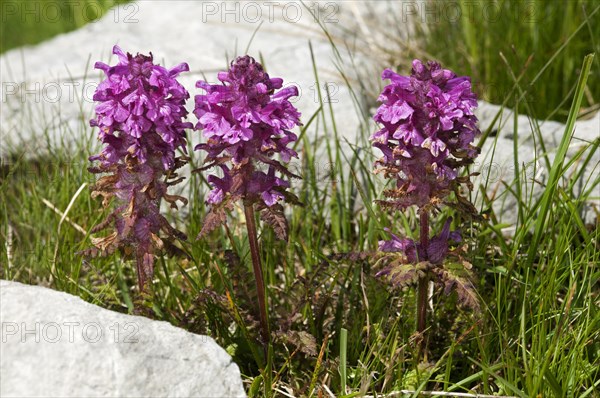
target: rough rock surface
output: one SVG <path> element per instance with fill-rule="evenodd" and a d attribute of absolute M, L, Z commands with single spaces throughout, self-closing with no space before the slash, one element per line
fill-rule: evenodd
<path fill-rule="evenodd" d="M 2 337 L 0 361 L 0 396 L 7 397 L 245 397 L 239 370 L 228 354 L 209 337 L 189 333 L 167 323 L 113 312 L 88 303 L 75 296 L 41 287 L 0 280 L 0 316 Z"/>

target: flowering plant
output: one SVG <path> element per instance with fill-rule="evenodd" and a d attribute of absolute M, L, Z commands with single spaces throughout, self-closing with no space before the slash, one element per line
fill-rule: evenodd
<path fill-rule="evenodd" d="M 186 240 L 186 235 L 172 227 L 160 212 L 160 203 L 163 198 L 175 209 L 177 200 L 187 204 L 186 198 L 167 194 L 168 187 L 181 181 L 175 171 L 186 163 L 185 157 L 175 157 L 176 149 L 185 149 L 185 130 L 193 125 L 182 120 L 188 115 L 184 105 L 190 94 L 175 80 L 178 74 L 189 69 L 187 64 L 183 63 L 169 70 L 153 63 L 153 56 L 125 54 L 116 44 L 112 51 L 118 58 L 118 64 L 113 67 L 98 61 L 94 67 L 106 73 L 106 79 L 99 84 L 93 98 L 97 102 L 96 117 L 90 121 L 90 126 L 99 128 L 98 138 L 104 145 L 101 154 L 89 157 L 90 161 L 99 161 L 99 166 L 89 168 L 90 173 L 109 173 L 101 178 L 91 187 L 93 197 L 102 196 L 104 208 L 110 207 L 113 198 L 116 203 L 113 210 L 105 220 L 93 228 L 92 232 L 98 232 L 111 226 L 114 231 L 107 236 L 92 238 L 94 248 L 84 251 L 86 255 L 94 256 L 111 254 L 117 249 L 121 249 L 124 255 L 136 257 L 138 280 L 141 291 L 153 274 L 154 254 L 164 248 L 176 250 L 172 243 L 173 238 Z M 160 237 L 161 230 L 165 236 Z"/>
<path fill-rule="evenodd" d="M 243 202 L 260 312 L 261 333 L 264 343 L 270 342 L 270 331 L 267 315 L 266 287 L 264 283 L 255 218 L 255 207 L 260 211 L 262 219 L 273 228 L 278 238 L 287 240 L 287 223 L 281 202 L 299 203 L 297 197 L 288 191 L 289 181 L 277 176 L 276 172 L 287 178 L 299 177 L 288 170 L 285 164 L 298 154 L 287 146 L 296 141 L 298 137 L 289 130 L 300 125 L 300 114 L 288 99 L 299 94 L 295 85 L 283 88 L 283 80 L 279 78 L 270 78 L 260 63 L 249 56 L 242 56 L 233 61 L 228 71 L 217 74 L 221 84 L 212 84 L 202 81 L 196 83 L 206 93 L 195 97 L 195 113 L 199 121 L 196 128 L 202 130 L 207 142 L 199 145 L 194 149 L 206 151 L 205 166 L 197 170 L 204 170 L 217 166 L 222 172 L 222 177 L 211 175 L 207 178 L 213 188 L 206 200 L 211 206 L 199 236 L 203 236 L 226 221 L 226 210 L 231 210 L 234 203 L 239 200 Z M 279 160 L 274 158 L 275 154 L 279 155 Z"/>
<path fill-rule="evenodd" d="M 387 68 L 381 77 L 392 82 L 383 89 L 379 99 L 381 103 L 373 119 L 383 127 L 371 136 L 372 145 L 384 154 L 376 163 L 376 172 L 394 181 L 394 187 L 383 192 L 386 199 L 378 201 L 381 206 L 390 211 L 404 210 L 410 206 L 417 206 L 420 217 L 420 242 L 392 235 L 392 239 L 379 242 L 379 250 L 384 253 L 385 267 L 377 274 L 389 279 L 396 286 L 404 287 L 413 283 L 418 283 L 419 289 L 417 312 L 418 331 L 422 333 L 425 328 L 427 289 L 429 278 L 434 277 L 444 284 L 446 291 L 453 289 L 457 291 L 462 302 L 477 309 L 478 301 L 467 274 L 444 262 L 449 257 L 453 257 L 467 272 L 471 265 L 461 257 L 462 248 L 449 250 L 450 242 L 458 243 L 461 239 L 459 231 L 450 231 L 451 218 L 446 221 L 441 233 L 433 238 L 429 237 L 429 214 L 444 204 L 451 206 L 467 215 L 476 216 L 476 209 L 460 194 L 460 188 L 463 184 L 472 189 L 469 176 L 459 176 L 460 169 L 472 163 L 480 150 L 471 144 L 479 132 L 474 110 L 477 106 L 476 96 L 472 91 L 469 77 L 456 75 L 435 62 L 424 64 L 418 60 L 413 60 L 411 76 L 401 76 Z M 447 199 L 452 192 L 456 201 Z"/>

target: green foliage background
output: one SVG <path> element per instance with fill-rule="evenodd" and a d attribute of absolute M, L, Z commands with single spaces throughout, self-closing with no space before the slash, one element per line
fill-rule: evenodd
<path fill-rule="evenodd" d="M 60 34 L 74 30 L 83 26 L 88 23 L 96 21 L 112 7 L 119 4 L 126 3 L 130 0 L 0 0 L 0 54 L 17 47 L 36 44 Z"/>
<path fill-rule="evenodd" d="M 587 54 L 600 51 L 600 14 L 597 1 L 571 0 L 531 0 L 525 1 L 493 0 L 460 0 L 451 2 L 429 1 L 433 14 L 426 18 L 428 33 L 424 34 L 425 50 L 445 66 L 471 76 L 480 97 L 489 102 L 501 104 L 508 95 L 514 83 L 511 73 L 520 78 L 520 84 L 527 92 L 524 99 L 530 104 L 532 116 L 544 120 L 548 118 L 565 121 L 569 110 L 583 57 Z M 592 69 L 583 105 L 582 114 L 590 113 L 599 109 L 600 93 L 600 64 L 596 58 Z M 551 57 L 556 57 L 547 68 L 542 69 Z M 515 100 L 506 103 L 508 107 L 514 108 Z M 534 79 L 539 79 L 542 84 L 531 85 Z"/>

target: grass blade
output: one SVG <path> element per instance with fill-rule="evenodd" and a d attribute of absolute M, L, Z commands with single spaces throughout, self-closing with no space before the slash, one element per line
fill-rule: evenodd
<path fill-rule="evenodd" d="M 563 171 L 563 166 L 568 148 L 573 134 L 575 122 L 580 109 L 587 80 L 589 75 L 593 60 L 595 54 L 589 54 L 584 59 L 581 73 L 576 87 L 575 96 L 569 114 L 564 133 L 551 169 L 547 186 L 542 196 L 540 210 L 536 222 L 534 233 L 529 248 L 526 262 L 526 266 L 529 267 L 533 264 L 534 258 L 546 224 L 546 221 L 559 178 Z"/>

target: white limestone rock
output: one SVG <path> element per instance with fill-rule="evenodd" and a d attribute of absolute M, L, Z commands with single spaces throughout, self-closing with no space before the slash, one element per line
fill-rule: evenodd
<path fill-rule="evenodd" d="M 209 337 L 193 334 L 164 322 L 113 312 L 88 303 L 75 296 L 41 287 L 0 280 L 0 319 L 1 325 L 0 396 L 11 397 L 245 397 L 239 370 L 228 354 Z"/>

